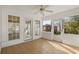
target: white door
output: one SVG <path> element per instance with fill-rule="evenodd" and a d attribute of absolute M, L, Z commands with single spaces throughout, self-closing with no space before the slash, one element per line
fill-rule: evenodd
<path fill-rule="evenodd" d="M 32 21 L 31 20 L 27 20 L 23 23 L 25 23 L 24 28 L 24 41 L 28 41 L 32 40 L 32 35 L 33 37 L 32 32 L 33 32 L 32 29 Z"/>

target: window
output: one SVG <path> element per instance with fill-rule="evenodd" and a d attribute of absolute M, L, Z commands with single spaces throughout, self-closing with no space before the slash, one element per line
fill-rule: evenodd
<path fill-rule="evenodd" d="M 51 20 L 44 20 L 43 23 L 43 31 L 50 32 L 51 32 Z"/>
<path fill-rule="evenodd" d="M 64 33 L 73 34 L 79 34 L 79 15 L 74 15 L 76 16 L 66 17 L 65 16 L 64 25 Z"/>
<path fill-rule="evenodd" d="M 20 17 L 16 16 L 8 15 L 8 33 L 9 31 L 8 36 L 9 40 L 13 40 L 21 38 L 20 37 Z"/>
<path fill-rule="evenodd" d="M 54 34 L 57 35 L 61 34 L 61 22 L 58 18 L 58 20 L 54 20 Z"/>

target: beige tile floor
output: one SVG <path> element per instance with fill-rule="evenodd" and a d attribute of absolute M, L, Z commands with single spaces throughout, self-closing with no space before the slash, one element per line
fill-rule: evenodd
<path fill-rule="evenodd" d="M 39 40 L 34 40 L 32 41 L 19 44 L 12 46 L 4 48 L 2 48 L 2 54 L 74 54 L 79 53 L 79 48 L 78 47 L 74 47 L 66 44 L 54 41 L 52 41 L 44 39 L 37 39 Z"/>

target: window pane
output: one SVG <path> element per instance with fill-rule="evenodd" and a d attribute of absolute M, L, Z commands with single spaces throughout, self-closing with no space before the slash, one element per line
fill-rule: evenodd
<path fill-rule="evenodd" d="M 53 23 L 54 27 L 54 34 L 57 35 L 61 34 L 61 22 L 58 18 L 58 20 L 54 20 L 54 25 Z"/>
<path fill-rule="evenodd" d="M 20 18 L 16 16 L 8 15 L 8 29 L 9 35 L 8 33 L 9 40 L 13 40 L 21 38 L 20 37 L 20 25 L 19 21 L 20 23 Z"/>
<path fill-rule="evenodd" d="M 51 20 L 44 20 L 43 23 L 43 31 L 51 32 Z"/>

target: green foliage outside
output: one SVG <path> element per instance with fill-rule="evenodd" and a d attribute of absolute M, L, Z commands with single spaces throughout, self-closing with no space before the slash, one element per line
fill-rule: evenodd
<path fill-rule="evenodd" d="M 55 36 L 56 35 L 60 35 L 61 33 L 62 32 L 54 31 Z"/>
<path fill-rule="evenodd" d="M 64 32 L 66 33 L 75 34 L 79 34 L 79 16 L 73 16 L 70 20 L 70 21 L 64 23 Z"/>

